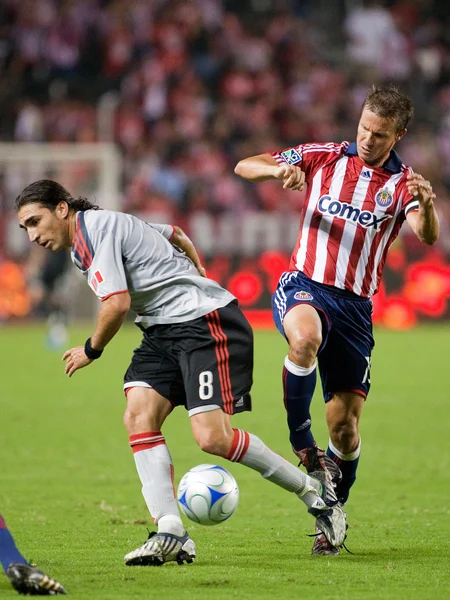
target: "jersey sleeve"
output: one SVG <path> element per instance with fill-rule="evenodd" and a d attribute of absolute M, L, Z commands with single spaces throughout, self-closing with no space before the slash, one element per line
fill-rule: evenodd
<path fill-rule="evenodd" d="M 294 147 L 288 148 L 278 152 L 272 152 L 271 155 L 279 165 L 286 164 L 299 166 L 305 173 L 307 179 L 312 175 L 331 158 L 341 153 L 348 145 L 347 141 L 343 144 L 329 143 L 324 144 L 314 143 L 302 144 Z"/>
<path fill-rule="evenodd" d="M 118 223 L 117 219 L 112 218 L 108 211 L 87 211 L 77 213 L 76 220 L 76 233 L 74 237 L 72 248 L 72 259 L 87 279 L 88 284 L 97 296 L 102 301 L 115 294 L 127 291 L 128 287 L 124 267 L 124 262 L 122 250 L 124 230 Z"/>
<path fill-rule="evenodd" d="M 124 268 L 122 253 L 122 243 L 119 235 L 110 232 L 98 231 L 91 238 L 94 251 L 92 261 L 87 273 L 88 284 L 100 300 L 103 301 L 115 294 L 122 293 L 128 290 L 128 286 Z"/>
<path fill-rule="evenodd" d="M 175 230 L 174 226 L 165 224 L 160 224 L 148 223 L 150 226 L 156 230 L 168 240 L 170 241 L 173 236 L 175 232 Z"/>
<path fill-rule="evenodd" d="M 419 204 L 418 200 L 411 195 L 408 190 L 407 185 L 407 175 L 413 171 L 408 168 L 405 173 L 401 186 L 402 209 L 404 212 L 405 216 L 410 212 L 419 210 Z"/>

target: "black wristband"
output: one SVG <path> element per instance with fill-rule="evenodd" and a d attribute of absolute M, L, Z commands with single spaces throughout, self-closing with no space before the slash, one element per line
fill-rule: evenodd
<path fill-rule="evenodd" d="M 97 350 L 91 347 L 91 338 L 88 338 L 85 343 L 84 350 L 85 353 L 88 358 L 92 360 L 99 359 L 103 352 L 103 350 Z"/>

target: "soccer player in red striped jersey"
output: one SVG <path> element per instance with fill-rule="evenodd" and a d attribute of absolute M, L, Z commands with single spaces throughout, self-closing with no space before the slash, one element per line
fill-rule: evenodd
<path fill-rule="evenodd" d="M 338 546 L 344 544 L 347 520 L 332 486 L 321 474 L 311 477 L 271 450 L 257 436 L 231 426 L 230 415 L 251 409 L 250 394 L 253 364 L 253 334 L 233 295 L 206 276 L 192 242 L 177 226 L 149 224 L 129 214 L 99 209 L 84 198 L 74 198 L 58 183 L 44 179 L 30 185 L 15 199 L 20 226 L 27 231 L 30 240 L 54 252 L 70 247 L 72 259 L 101 303 L 95 330 L 85 344 L 66 351 L 63 358 L 66 362 L 65 371 L 69 377 L 101 356 L 104 349 L 120 328 L 130 308 L 137 315 L 136 322 L 143 335 L 141 345 L 135 351 L 124 378 L 127 405 L 124 420 L 146 504 L 157 528 L 145 543 L 125 556 L 126 565 L 159 565 L 169 561 L 192 562 L 197 554 L 195 545 L 183 526 L 174 492 L 172 459 L 161 431 L 163 424 L 175 406 L 184 406 L 188 411 L 195 440 L 204 451 L 250 467 L 278 486 L 297 495 L 326 532 L 327 539 Z"/>
<path fill-rule="evenodd" d="M 378 289 L 388 250 L 405 220 L 421 242 L 432 245 L 439 237 L 439 224 L 433 201 L 435 197 L 430 182 L 403 164 L 393 147 L 405 135 L 413 110 L 412 101 L 393 86 L 373 87 L 363 103 L 357 130 L 356 142 L 306 143 L 277 152 L 250 157 L 240 161 L 234 170 L 237 174 L 253 183 L 277 178 L 285 189 L 300 190 L 306 185 L 305 201 L 300 211 L 300 230 L 288 271 L 282 275 L 273 298 L 274 320 L 279 330 L 288 339 L 289 349 L 283 368 L 284 399 L 292 448 L 309 473 L 322 469 L 334 482 L 341 504 L 345 503 L 356 477 L 361 445 L 358 428 L 361 412 L 370 387 L 370 370 L 373 342 L 370 298 Z M 329 438 L 326 454 L 317 445 L 311 431 L 310 405 L 316 384 L 316 362 L 318 362 L 325 401 Z M 313 548 L 313 554 L 337 555 L 340 551 L 328 543 L 319 530 Z"/>

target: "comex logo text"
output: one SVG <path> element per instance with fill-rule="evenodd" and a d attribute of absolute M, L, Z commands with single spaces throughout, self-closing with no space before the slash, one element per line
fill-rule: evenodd
<path fill-rule="evenodd" d="M 392 218 L 392 215 L 386 214 L 378 217 L 373 213 L 367 210 L 362 210 L 347 203 L 343 203 L 338 200 L 333 199 L 328 195 L 324 195 L 319 199 L 318 206 L 319 211 L 323 214 L 327 214 L 341 218 L 347 221 L 351 221 L 357 223 L 366 228 L 373 228 L 378 231 L 379 225 L 386 220 Z"/>

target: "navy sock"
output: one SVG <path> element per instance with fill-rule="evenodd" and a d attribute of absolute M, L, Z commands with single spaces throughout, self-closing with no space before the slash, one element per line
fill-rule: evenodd
<path fill-rule="evenodd" d="M 5 571 L 11 563 L 29 564 L 20 553 L 16 547 L 13 537 L 7 528 L 6 524 L 2 516 L 0 514 L 0 561 Z"/>
<path fill-rule="evenodd" d="M 294 449 L 298 451 L 314 445 L 314 439 L 311 429 L 311 422 L 310 407 L 316 384 L 316 364 L 309 368 L 301 367 L 295 364 L 286 357 L 283 372 L 284 401 L 287 414 L 287 420 L 290 433 L 290 441 Z"/>
<path fill-rule="evenodd" d="M 342 481 L 335 487 L 336 494 L 340 502 L 344 504 L 347 502 L 351 488 L 356 480 L 356 474 L 360 455 L 361 441 L 360 441 L 356 450 L 349 454 L 345 455 L 343 454 L 334 447 L 330 440 L 326 453 L 339 467 L 342 473 Z"/>

